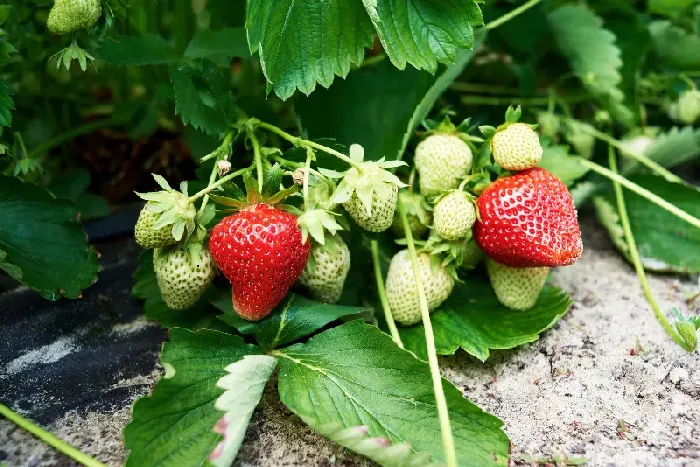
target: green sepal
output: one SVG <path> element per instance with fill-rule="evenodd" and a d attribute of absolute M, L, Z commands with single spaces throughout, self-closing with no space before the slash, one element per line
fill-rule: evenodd
<path fill-rule="evenodd" d="M 275 194 L 265 201 L 269 203 L 274 205 L 279 203 L 290 196 L 298 192 L 298 188 L 296 185 L 292 185 L 291 187 L 280 190 Z"/>
<path fill-rule="evenodd" d="M 258 183 L 255 177 L 249 172 L 243 175 L 243 179 L 247 195 L 247 199 L 249 203 L 254 203 L 259 202 L 263 199 L 259 189 Z"/>
<path fill-rule="evenodd" d="M 505 114 L 505 123 L 508 124 L 517 123 L 520 119 L 522 114 L 522 110 L 520 104 L 515 108 L 509 106 Z"/>
<path fill-rule="evenodd" d="M 233 198 L 223 196 L 215 195 L 210 195 L 210 198 L 217 203 L 226 206 L 232 207 L 237 209 L 241 209 L 248 205 L 244 202 Z"/>
<path fill-rule="evenodd" d="M 264 200 L 270 198 L 280 190 L 280 186 L 282 182 L 283 171 L 278 163 L 275 163 L 271 168 L 264 173 L 261 195 Z M 275 204 L 271 201 L 272 204 Z"/>

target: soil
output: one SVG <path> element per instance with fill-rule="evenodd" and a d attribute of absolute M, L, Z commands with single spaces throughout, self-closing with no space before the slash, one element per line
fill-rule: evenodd
<path fill-rule="evenodd" d="M 495 352 L 484 365 L 460 351 L 455 356 L 440 359 L 444 374 L 473 401 L 501 418 L 513 444 L 513 464 L 522 465 L 586 458 L 588 466 L 700 466 L 700 361 L 698 353 L 687 354 L 666 335 L 646 303 L 632 268 L 615 252 L 604 233 L 588 221 L 584 225 L 585 252 L 579 263 L 555 272 L 553 281 L 571 293 L 575 302 L 568 314 L 539 341 L 514 350 Z M 114 317 L 100 323 L 103 329 L 96 343 L 76 334 L 57 333 L 51 341 L 42 336 L 8 361 L 4 351 L 0 352 L 0 400 L 33 419 L 62 438 L 109 465 L 121 465 L 125 455 L 120 432 L 129 419 L 132 400 L 148 392 L 161 372 L 155 360 L 164 333 L 138 316 L 138 305 L 129 300 L 113 310 Z M 274 380 L 270 382 L 250 426 L 236 466 L 356 466 L 372 464 L 313 433 L 279 403 Z M 79 395 L 53 394 L 44 379 L 28 378 L 81 354 L 84 359 L 93 348 L 101 348 L 105 339 L 112 343 L 115 377 L 74 386 Z M 0 420 L 0 457 L 11 466 L 73 465 L 69 459 L 57 454 L 5 420 Z M 650 276 L 651 289 L 668 314 L 673 306 L 689 312 L 686 298 L 699 291 L 698 277 Z M 0 343 L 9 335 L 2 304 L 18 302 L 16 294 L 11 302 L 0 296 Z M 130 264 L 116 261 L 124 278 L 115 288 L 128 289 Z M 110 290 L 86 291 L 87 302 L 99 293 L 109 296 Z M 23 309 L 35 314 L 40 302 L 32 302 Z M 44 396 L 29 400 L 39 386 Z M 119 352 L 128 354 L 129 358 L 116 357 Z M 93 310 L 93 322 L 100 312 Z M 92 393 L 103 400 L 91 400 Z"/>

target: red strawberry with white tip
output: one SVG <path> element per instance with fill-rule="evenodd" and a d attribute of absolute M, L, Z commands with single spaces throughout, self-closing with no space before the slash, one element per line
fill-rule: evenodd
<path fill-rule="evenodd" d="M 224 219 L 212 229 L 208 247 L 218 267 L 232 284 L 233 300 L 233 308 L 242 318 L 252 321 L 260 320 L 269 314 L 285 296 L 289 289 L 300 276 L 306 265 L 309 256 L 310 242 L 302 243 L 302 235 L 294 215 L 265 203 L 255 203 Z"/>
<path fill-rule="evenodd" d="M 515 267 L 552 267 L 570 265 L 580 257 L 582 250 L 581 234 L 573 201 L 565 185 L 547 170 L 540 168 L 532 168 L 495 181 L 484 190 L 477 200 L 477 205 L 480 216 L 473 229 L 474 237 L 480 248 L 492 259 L 504 265 Z"/>

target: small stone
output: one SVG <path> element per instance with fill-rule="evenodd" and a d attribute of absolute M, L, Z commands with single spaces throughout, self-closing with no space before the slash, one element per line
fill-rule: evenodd
<path fill-rule="evenodd" d="M 677 384 L 681 381 L 689 378 L 689 372 L 683 368 L 679 367 L 675 367 L 670 371 L 668 375 L 669 380 L 673 385 Z"/>

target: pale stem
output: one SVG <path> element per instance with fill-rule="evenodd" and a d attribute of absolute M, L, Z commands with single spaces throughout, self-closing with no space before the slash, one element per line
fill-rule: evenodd
<path fill-rule="evenodd" d="M 241 175 L 250 170 L 250 168 L 244 168 L 223 177 L 214 183 L 201 190 L 195 194 L 189 197 L 189 201 L 193 202 L 201 197 L 206 195 L 215 189 L 229 181 L 234 178 Z"/>
<path fill-rule="evenodd" d="M 258 185 L 259 190 L 262 190 L 263 184 L 263 178 L 264 174 L 261 154 L 259 141 L 256 136 L 253 129 L 247 131 L 248 138 L 250 139 L 253 147 L 255 167 L 256 167 Z"/>
<path fill-rule="evenodd" d="M 489 30 L 497 27 L 512 19 L 520 14 L 537 5 L 542 0 L 530 0 L 524 4 L 503 15 L 497 19 L 485 25 L 485 29 Z"/>
<path fill-rule="evenodd" d="M 311 159 L 313 155 L 313 150 L 309 149 L 307 151 L 307 155 L 304 173 L 303 184 L 303 193 L 305 210 L 310 210 L 309 201 L 309 186 L 308 188 L 309 180 L 309 176 L 311 168 Z"/>
<path fill-rule="evenodd" d="M 231 142 L 233 137 L 232 133 L 228 133 L 225 137 L 222 143 L 215 151 L 225 151 L 227 147 L 230 148 Z M 218 173 L 218 169 L 217 164 L 219 160 L 220 160 L 218 155 L 214 161 L 214 165 L 210 174 L 208 186 L 211 186 L 214 182 L 216 178 Z M 204 196 L 199 211 L 199 215 L 200 217 L 203 213 L 209 200 L 208 194 Z"/>
<path fill-rule="evenodd" d="M 443 447 L 447 467 L 457 467 L 457 462 L 455 446 L 449 418 L 448 408 L 442 383 L 442 379 L 436 352 L 433 330 L 427 300 L 421 278 L 417 255 L 407 216 L 400 201 L 398 207 L 406 238 L 408 250 L 410 255 L 419 298 L 420 309 L 425 332 L 427 348 L 428 362 L 432 379 L 437 408 L 441 429 Z"/>
<path fill-rule="evenodd" d="M 401 339 L 390 308 L 387 297 L 379 259 L 378 244 L 377 240 L 372 239 L 371 242 L 371 250 L 376 282 L 377 284 L 377 290 L 384 314 L 386 323 L 389 328 L 392 339 L 399 348 L 404 349 L 404 346 Z"/>
<path fill-rule="evenodd" d="M 675 342 L 688 351 L 694 350 L 689 347 L 665 317 L 651 291 L 646 277 L 643 265 L 640 259 L 635 239 L 632 233 L 624 199 L 622 188 L 619 182 L 613 181 L 620 221 L 622 226 L 629 250 L 630 258 L 634 266 L 646 299 L 653 311 L 658 321 Z M 617 164 L 612 144 L 609 147 L 609 164 L 612 172 L 617 174 Z"/>
<path fill-rule="evenodd" d="M 89 467 L 106 467 L 106 465 L 93 458 L 51 434 L 29 420 L 9 409 L 7 406 L 0 404 L 0 415 L 1 415 L 36 437 L 48 445 L 83 465 Z"/>

